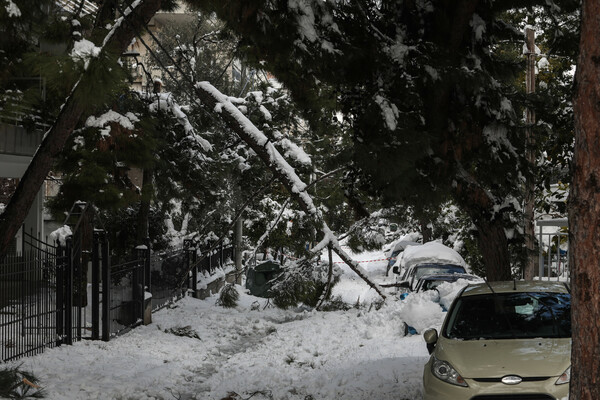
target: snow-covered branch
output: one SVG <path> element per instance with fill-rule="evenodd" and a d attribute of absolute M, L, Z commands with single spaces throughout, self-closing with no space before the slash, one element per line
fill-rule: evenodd
<path fill-rule="evenodd" d="M 299 178 L 295 171 L 270 141 L 268 137 L 255 126 L 229 99 L 208 82 L 201 82 L 195 85 L 196 94 L 208 109 L 217 111 L 230 128 L 243 140 L 250 146 L 282 183 L 304 211 L 314 219 L 317 225 L 321 225 L 324 238 L 312 252 L 316 254 L 330 244 L 334 252 L 359 276 L 382 297 L 387 298 L 380 286 L 370 280 L 365 270 L 346 253 L 342 249 L 336 237 L 325 222 L 321 213 L 314 203 L 312 198 L 307 191 L 308 185 Z"/>

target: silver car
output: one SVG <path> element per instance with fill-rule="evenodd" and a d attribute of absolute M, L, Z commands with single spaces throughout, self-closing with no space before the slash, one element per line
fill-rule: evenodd
<path fill-rule="evenodd" d="M 555 282 L 529 282 L 517 281 L 485 283 L 467 286 L 456 298 L 449 310 L 439 334 L 433 329 L 426 331 L 424 337 L 431 355 L 429 362 L 425 365 L 423 379 L 425 400 L 512 400 L 517 399 L 540 400 L 562 400 L 568 397 L 570 373 L 571 332 L 570 309 L 570 292 L 567 284 Z"/>

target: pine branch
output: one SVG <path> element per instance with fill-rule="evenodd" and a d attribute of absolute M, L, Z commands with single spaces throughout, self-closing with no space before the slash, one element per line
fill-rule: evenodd
<path fill-rule="evenodd" d="M 196 96 L 205 106 L 207 110 L 215 110 L 216 106 L 221 106 L 221 116 L 226 125 L 251 147 L 286 188 L 294 199 L 298 202 L 302 209 L 314 218 L 317 224 L 321 223 L 324 235 L 323 246 L 319 251 L 331 243 L 333 251 L 360 277 L 383 298 L 387 298 L 381 288 L 368 277 L 365 270 L 347 254 L 343 251 L 337 239 L 323 219 L 321 214 L 316 207 L 311 197 L 306 190 L 308 185 L 301 181 L 293 169 L 269 140 L 234 104 L 208 82 L 201 82 L 194 85 L 193 89 Z M 174 61 L 156 37 L 146 26 L 146 30 L 158 45 L 172 61 L 184 80 L 194 83 Z M 161 68 L 173 78 L 171 72 L 161 63 Z M 158 60 L 155 54 L 151 52 L 154 58 Z M 318 254 L 313 248 L 313 255 Z M 150 48 L 144 42 L 145 48 Z M 216 243 L 211 249 L 216 248 Z M 181 285 L 186 281 L 182 280 Z"/>
<path fill-rule="evenodd" d="M 201 82 L 194 86 L 196 94 L 208 110 L 221 109 L 220 114 L 227 126 L 249 145 L 286 188 L 293 199 L 295 199 L 303 210 L 314 219 L 317 224 L 321 224 L 324 237 L 323 241 L 311 253 L 315 255 L 331 243 L 333 251 L 360 277 L 384 299 L 386 297 L 379 285 L 371 281 L 365 270 L 346 253 L 342 249 L 336 237 L 332 232 L 314 203 L 311 196 L 307 192 L 307 185 L 298 177 L 296 173 L 266 136 L 224 95 L 208 82 Z"/>
<path fill-rule="evenodd" d="M 248 206 L 261 193 L 268 188 L 275 179 L 274 175 L 264 186 L 260 188 L 251 195 L 242 206 L 235 216 L 232 221 L 222 235 L 218 239 L 205 253 L 202 257 L 193 264 L 182 274 L 183 278 L 180 282 L 179 286 L 181 287 L 186 281 L 190 271 L 197 267 L 214 249 L 216 249 L 225 238 L 228 233 L 234 226 L 237 221 Z"/>
<path fill-rule="evenodd" d="M 256 257 L 256 252 L 262 245 L 266 239 L 279 223 L 289 203 L 289 197 L 283 204 L 279 213 L 275 219 L 270 223 L 265 232 L 259 239 L 257 243 L 253 254 L 253 258 Z"/>

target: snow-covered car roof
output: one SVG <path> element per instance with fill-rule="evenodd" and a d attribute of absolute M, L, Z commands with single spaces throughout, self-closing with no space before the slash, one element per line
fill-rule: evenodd
<path fill-rule="evenodd" d="M 408 246 L 404 251 L 400 260 L 400 266 L 404 268 L 408 268 L 414 265 L 425 264 L 451 264 L 466 267 L 467 265 L 463 258 L 454 250 L 438 242 L 430 242 L 417 246 Z"/>
<path fill-rule="evenodd" d="M 421 244 L 420 243 L 412 241 L 406 240 L 399 240 L 397 241 L 392 243 L 389 247 L 384 250 L 386 256 L 389 257 L 396 251 L 401 251 L 405 250 L 408 246 L 418 246 Z"/>

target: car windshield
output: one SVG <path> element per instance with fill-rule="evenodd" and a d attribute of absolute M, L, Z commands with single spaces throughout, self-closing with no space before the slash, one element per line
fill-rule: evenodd
<path fill-rule="evenodd" d="M 458 299 L 451 311 L 444 332 L 446 337 L 466 340 L 479 339 L 549 338 L 571 338 L 570 294 L 564 293 L 529 292 L 505 293 L 467 296 Z"/>
<path fill-rule="evenodd" d="M 449 282 L 453 281 L 450 279 L 446 279 L 448 280 L 425 280 L 422 285 L 421 290 L 423 291 L 435 289 L 440 285 L 443 283 Z"/>
<path fill-rule="evenodd" d="M 423 265 L 419 265 L 416 269 L 415 276 L 415 281 L 426 275 L 461 273 L 466 273 L 465 269 L 461 266 L 454 265 L 448 264 L 427 264 Z"/>

